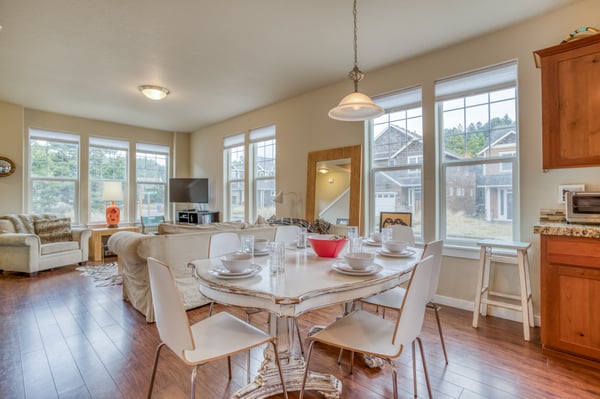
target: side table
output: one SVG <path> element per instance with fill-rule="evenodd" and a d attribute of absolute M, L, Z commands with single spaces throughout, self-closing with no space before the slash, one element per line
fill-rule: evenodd
<path fill-rule="evenodd" d="M 139 228 L 136 226 L 122 226 L 114 228 L 91 228 L 92 233 L 90 238 L 89 245 L 90 248 L 89 259 L 93 261 L 99 262 L 104 260 L 104 247 L 108 238 L 115 233 L 121 231 L 128 231 L 139 232 Z"/>

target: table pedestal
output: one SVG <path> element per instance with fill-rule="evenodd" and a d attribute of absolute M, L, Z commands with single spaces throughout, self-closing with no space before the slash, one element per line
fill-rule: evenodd
<path fill-rule="evenodd" d="M 304 358 L 294 351 L 293 338 L 294 331 L 292 327 L 292 319 L 280 317 L 270 314 L 270 334 L 278 336 L 278 351 L 287 391 L 300 391 L 304 377 L 305 365 Z M 264 359 L 258 372 L 253 382 L 234 393 L 233 398 L 256 399 L 269 397 L 283 392 L 277 368 L 275 362 L 273 347 L 268 344 L 264 351 Z M 309 372 L 306 384 L 306 390 L 319 392 L 327 399 L 339 399 L 341 394 L 342 386 L 341 382 L 333 375 L 314 372 Z"/>

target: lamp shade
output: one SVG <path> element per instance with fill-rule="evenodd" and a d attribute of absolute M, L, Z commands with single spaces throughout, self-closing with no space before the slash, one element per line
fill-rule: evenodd
<path fill-rule="evenodd" d="M 103 201 L 123 201 L 123 195 L 122 182 L 116 181 L 103 181 Z"/>
<path fill-rule="evenodd" d="M 330 110 L 328 114 L 330 118 L 343 121 L 362 121 L 377 118 L 385 113 L 384 109 L 375 104 L 370 97 L 359 92 L 353 92 L 342 99 L 338 105 L 338 106 Z"/>

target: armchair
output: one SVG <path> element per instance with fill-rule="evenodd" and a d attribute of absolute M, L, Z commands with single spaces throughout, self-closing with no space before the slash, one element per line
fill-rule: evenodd
<path fill-rule="evenodd" d="M 35 276 L 40 271 L 77 263 L 84 264 L 88 258 L 88 248 L 91 231 L 85 228 L 71 228 L 69 218 L 59 218 L 53 215 L 2 215 L 0 219 L 0 270 L 27 273 L 31 276 Z"/>

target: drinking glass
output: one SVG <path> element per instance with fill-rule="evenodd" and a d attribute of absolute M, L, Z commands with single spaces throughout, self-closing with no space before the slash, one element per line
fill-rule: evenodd
<path fill-rule="evenodd" d="M 362 246 L 363 242 L 362 237 L 353 237 L 349 238 L 349 247 L 348 251 L 349 253 L 353 253 L 362 252 Z"/>
<path fill-rule="evenodd" d="M 241 235 L 241 249 L 242 253 L 246 253 L 252 255 L 254 254 L 254 236 L 252 235 Z"/>
<path fill-rule="evenodd" d="M 392 228 L 388 227 L 381 229 L 381 243 L 383 244 L 387 241 L 391 240 L 392 238 Z"/>
<path fill-rule="evenodd" d="M 303 227 L 298 228 L 297 238 L 296 247 L 299 248 L 306 248 L 307 244 L 307 229 Z"/>
<path fill-rule="evenodd" d="M 358 226 L 348 226 L 347 229 L 347 237 L 350 239 L 356 237 L 358 237 Z"/>
<path fill-rule="evenodd" d="M 281 241 L 273 241 L 269 243 L 269 250 L 270 256 L 269 265 L 271 274 L 279 274 L 284 272 L 285 260 L 285 242 Z"/>

